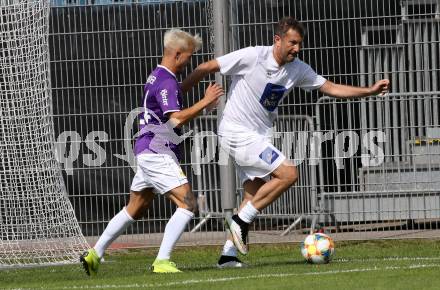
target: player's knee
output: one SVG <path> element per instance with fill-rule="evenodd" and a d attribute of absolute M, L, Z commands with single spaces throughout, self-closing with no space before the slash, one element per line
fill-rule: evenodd
<path fill-rule="evenodd" d="M 298 169 L 297 171 L 296 167 L 292 167 L 294 168 L 291 168 L 291 170 L 289 174 L 289 180 L 291 183 L 291 185 L 295 184 L 297 181 L 299 177 L 298 173 Z"/>
<path fill-rule="evenodd" d="M 150 200 L 144 199 L 142 202 L 142 206 L 141 206 L 143 211 L 146 211 L 148 209 L 150 202 Z"/>
<path fill-rule="evenodd" d="M 293 185 L 297 182 L 298 178 L 298 172 L 296 168 L 297 167 L 287 167 L 283 175 L 283 178 L 285 182 L 288 186 L 292 186 Z"/>

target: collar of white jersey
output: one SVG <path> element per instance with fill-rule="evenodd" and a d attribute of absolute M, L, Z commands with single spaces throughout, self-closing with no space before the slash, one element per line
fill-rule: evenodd
<path fill-rule="evenodd" d="M 267 63 L 269 65 L 269 69 L 274 70 L 279 70 L 283 67 L 281 66 L 280 66 L 274 57 L 274 47 L 272 44 L 270 51 Z"/>
<path fill-rule="evenodd" d="M 176 75 L 166 67 L 162 65 L 158 65 L 156 66 L 164 69 L 168 72 L 175 78 L 176 78 Z"/>
<path fill-rule="evenodd" d="M 268 68 L 275 70 L 279 70 L 286 66 L 286 65 L 290 63 L 287 63 L 282 66 L 280 66 L 274 57 L 274 46 L 272 45 L 271 47 L 270 54 L 268 58 L 267 64 L 271 66 Z M 296 57 L 291 63 L 292 63 L 296 62 L 298 58 Z"/>

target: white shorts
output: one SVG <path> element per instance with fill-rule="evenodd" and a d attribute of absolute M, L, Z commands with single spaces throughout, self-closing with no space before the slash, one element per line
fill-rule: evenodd
<path fill-rule="evenodd" d="M 269 180 L 270 174 L 282 164 L 286 159 L 285 155 L 274 146 L 271 141 L 271 137 L 257 133 L 233 123 L 224 122 L 220 124 L 218 132 L 219 140 L 221 148 L 229 154 L 233 158 L 238 176 L 242 184 L 247 180 L 253 180 L 256 178 L 260 178 L 265 180 Z"/>
<path fill-rule="evenodd" d="M 141 154 L 137 156 L 137 172 L 133 179 L 131 187 L 131 191 L 141 191 L 146 188 L 153 188 L 153 192 L 161 194 L 164 194 L 169 191 L 184 184 L 188 183 L 187 178 L 180 166 L 172 157 L 166 154 Z"/>

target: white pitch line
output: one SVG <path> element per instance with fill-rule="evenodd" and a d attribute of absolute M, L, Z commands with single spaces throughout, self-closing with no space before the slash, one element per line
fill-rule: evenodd
<path fill-rule="evenodd" d="M 59 288 L 60 289 L 106 289 L 129 288 L 152 288 L 176 286 L 188 285 L 192 284 L 213 283 L 232 281 L 238 280 L 253 279 L 275 278 L 279 278 L 295 276 L 324 275 L 336 274 L 365 272 L 378 271 L 382 271 L 386 270 L 390 271 L 397 270 L 404 270 L 428 268 L 440 268 L 440 264 L 413 264 L 415 265 L 403 266 L 394 266 L 382 267 L 364 268 L 341 270 L 335 270 L 319 272 L 291 273 L 282 273 L 264 274 L 244 276 L 230 277 L 221 278 L 199 279 L 181 280 L 183 281 L 164 283 L 136 284 L 105 285 L 83 286 L 75 286 Z"/>
<path fill-rule="evenodd" d="M 331 261 L 340 262 L 364 262 L 385 261 L 435 261 L 440 260 L 440 257 L 385 257 L 383 258 L 376 258 L 356 259 L 350 259 L 344 258 L 334 259 Z"/>

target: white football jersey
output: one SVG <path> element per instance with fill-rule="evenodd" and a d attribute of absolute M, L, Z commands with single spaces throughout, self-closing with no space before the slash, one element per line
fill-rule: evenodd
<path fill-rule="evenodd" d="M 325 83 L 326 79 L 319 75 L 307 64 L 297 58 L 292 62 L 284 65 L 280 67 L 274 58 L 273 53 L 273 46 L 257 46 L 241 49 L 217 58 L 221 73 L 224 75 L 232 75 L 232 81 L 228 94 L 228 100 L 222 118 L 222 122 L 234 123 L 245 127 L 261 134 L 267 134 L 268 130 L 274 125 L 272 124 L 278 113 L 278 106 L 284 97 L 295 87 L 299 87 L 307 90 L 318 89 Z"/>

